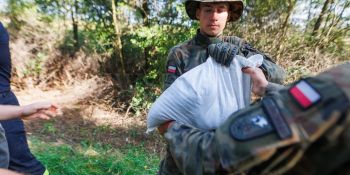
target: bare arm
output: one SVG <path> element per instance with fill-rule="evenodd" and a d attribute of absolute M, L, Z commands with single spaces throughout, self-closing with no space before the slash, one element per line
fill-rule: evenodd
<path fill-rule="evenodd" d="M 16 173 L 16 172 L 4 169 L 0 169 L 0 174 L 3 175 L 21 175 L 23 174 Z"/>
<path fill-rule="evenodd" d="M 0 120 L 6 120 L 13 119 L 19 117 L 23 119 L 30 119 L 28 120 L 37 119 L 49 119 L 57 115 L 57 106 L 53 104 L 50 102 L 36 102 L 38 103 L 33 103 L 28 105 L 22 106 L 4 105 L 0 105 Z"/>

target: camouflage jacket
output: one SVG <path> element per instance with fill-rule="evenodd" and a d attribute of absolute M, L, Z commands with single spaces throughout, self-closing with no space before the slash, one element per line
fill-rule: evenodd
<path fill-rule="evenodd" d="M 164 87 L 167 88 L 180 76 L 186 72 L 199 65 L 205 62 L 208 57 L 207 48 L 209 44 L 217 43 L 222 41 L 231 43 L 239 47 L 239 51 L 238 54 L 247 57 L 257 54 L 261 54 L 265 57 L 262 66 L 260 67 L 264 72 L 268 81 L 275 83 L 282 84 L 285 77 L 285 73 L 283 69 L 277 65 L 275 63 L 270 57 L 251 47 L 251 45 L 239 38 L 234 36 L 223 36 L 215 37 L 211 38 L 203 35 L 198 30 L 196 35 L 192 39 L 185 42 L 176 46 L 171 49 L 168 55 L 166 68 L 167 72 Z"/>
<path fill-rule="evenodd" d="M 350 78 L 350 62 L 332 69 L 315 77 L 306 78 L 296 82 L 285 88 L 271 94 L 258 103 L 232 114 L 224 124 L 214 131 L 201 130 L 177 123 L 173 124 L 168 130 L 165 137 L 169 145 L 169 150 L 180 174 L 196 175 L 211 174 L 283 174 L 296 164 L 304 156 L 308 156 L 307 160 L 313 161 L 309 165 L 314 165 L 314 169 L 310 169 L 303 174 L 331 174 L 338 170 L 341 165 L 346 166 L 350 159 Z M 296 174 L 301 174 L 298 170 Z"/>
<path fill-rule="evenodd" d="M 198 30 L 196 35 L 192 39 L 187 41 L 172 48 L 168 54 L 167 65 L 166 64 L 167 72 L 164 87 L 166 89 L 180 76 L 195 67 L 205 62 L 208 57 L 207 49 L 208 45 L 224 41 L 235 45 L 239 47 L 238 54 L 242 56 L 249 57 L 256 54 L 260 54 L 264 56 L 264 60 L 262 66 L 260 67 L 263 71 L 269 82 L 267 89 L 267 91 L 273 91 L 282 87 L 274 83 L 281 84 L 285 78 L 285 74 L 282 68 L 275 64 L 275 63 L 270 57 L 251 47 L 251 45 L 239 38 L 234 36 L 223 36 L 215 37 L 211 38 L 203 35 Z M 159 174 L 170 174 L 174 175 L 178 174 L 182 174 L 177 168 L 171 154 L 167 150 L 167 154 L 160 164 Z"/>

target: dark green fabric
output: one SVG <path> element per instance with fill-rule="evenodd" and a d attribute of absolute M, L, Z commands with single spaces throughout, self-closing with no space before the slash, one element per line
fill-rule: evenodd
<path fill-rule="evenodd" d="M 175 73 L 171 72 L 167 72 L 164 87 L 165 89 L 169 87 L 175 80 L 183 74 L 195 67 L 205 62 L 209 55 L 207 51 L 210 44 L 215 44 L 219 43 L 224 42 L 230 43 L 238 48 L 237 54 L 247 57 L 252 56 L 250 55 L 260 54 L 264 56 L 263 65 L 259 68 L 263 69 L 267 79 L 280 84 L 284 81 L 285 74 L 283 69 L 274 63 L 273 59 L 259 51 L 255 49 L 249 44 L 241 39 L 235 36 L 228 36 L 208 37 L 200 33 L 199 29 L 196 35 L 191 39 L 172 48 L 168 55 L 166 69 L 168 70 L 169 66 L 177 68 L 176 69 Z M 160 166 L 159 174 L 169 174 L 170 171 L 174 174 L 178 174 L 181 173 L 180 169 L 177 169 L 171 153 L 167 150 L 167 154 L 163 160 Z M 211 162 L 208 166 L 206 172 L 211 168 Z M 202 133 L 201 131 L 198 131 L 198 135 Z"/>

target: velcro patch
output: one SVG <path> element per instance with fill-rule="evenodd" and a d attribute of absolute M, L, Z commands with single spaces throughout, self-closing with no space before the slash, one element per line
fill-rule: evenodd
<path fill-rule="evenodd" d="M 274 130 L 273 127 L 265 116 L 261 114 L 248 114 L 234 120 L 230 127 L 230 132 L 232 137 L 236 140 L 244 141 L 253 139 L 261 136 L 271 132 Z"/>
<path fill-rule="evenodd" d="M 270 118 L 272 124 L 276 130 L 278 135 L 281 140 L 286 139 L 292 137 L 292 132 L 288 124 L 277 106 L 275 101 L 271 98 L 265 98 L 262 102 L 264 110 Z"/>
<path fill-rule="evenodd" d="M 176 67 L 174 66 L 168 66 L 167 72 L 170 73 L 176 73 Z"/>
<path fill-rule="evenodd" d="M 297 102 L 302 108 L 306 109 L 310 107 L 316 103 L 321 99 L 321 95 L 306 81 L 305 80 L 301 80 L 295 85 L 291 88 L 290 87 L 289 92 L 291 95 Z"/>

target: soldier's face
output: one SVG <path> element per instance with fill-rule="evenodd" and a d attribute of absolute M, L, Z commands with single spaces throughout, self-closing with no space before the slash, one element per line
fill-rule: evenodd
<path fill-rule="evenodd" d="M 204 34 L 208 35 L 209 36 L 216 36 L 222 33 L 226 25 L 229 15 L 229 4 L 224 2 L 220 2 L 212 3 L 214 2 L 208 3 L 204 3 L 202 2 L 196 12 L 196 16 L 200 23 L 200 31 Z"/>

